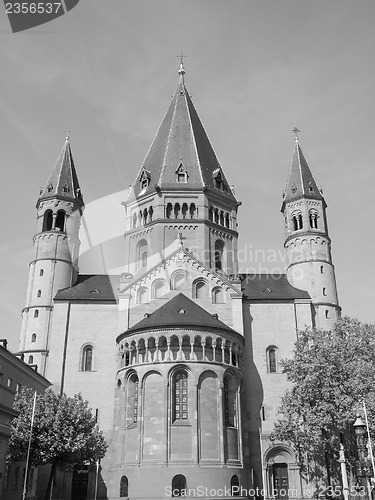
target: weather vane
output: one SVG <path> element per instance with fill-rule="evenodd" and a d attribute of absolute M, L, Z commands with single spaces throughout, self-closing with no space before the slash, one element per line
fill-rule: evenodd
<path fill-rule="evenodd" d="M 294 131 L 295 137 L 296 142 L 298 142 L 298 133 L 302 132 L 296 127 L 295 126 L 292 130 L 293 133 Z"/>

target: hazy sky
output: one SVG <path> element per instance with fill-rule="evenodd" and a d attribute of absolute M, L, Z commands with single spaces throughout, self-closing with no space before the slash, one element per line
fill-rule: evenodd
<path fill-rule="evenodd" d="M 242 269 L 271 270 L 283 268 L 283 218 L 280 212 L 282 197 L 292 158 L 294 139 L 291 129 L 295 126 L 301 129 L 300 144 L 317 182 L 324 190 L 340 302 L 344 313 L 375 324 L 374 288 L 374 203 L 375 169 L 374 99 L 375 5 L 373 1 L 243 0 L 81 0 L 77 7 L 55 21 L 28 31 L 12 34 L 4 11 L 0 9 L 0 161 L 2 175 L 1 304 L 2 337 L 9 338 L 11 350 L 17 348 L 35 228 L 35 203 L 62 148 L 67 127 L 72 128 L 71 145 L 85 202 L 94 207 L 103 206 L 96 229 L 119 220 L 114 233 L 121 234 L 123 210 L 119 193 L 133 182 L 177 86 L 178 53 L 185 53 L 186 85 L 220 162 L 242 205 L 239 214 L 240 247 L 243 252 Z M 83 273 L 97 272 L 86 264 Z"/>

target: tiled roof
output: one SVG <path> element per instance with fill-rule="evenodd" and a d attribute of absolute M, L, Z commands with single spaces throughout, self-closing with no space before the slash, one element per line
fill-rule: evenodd
<path fill-rule="evenodd" d="M 234 333 L 238 333 L 201 307 L 182 293 L 180 293 L 170 300 L 165 304 L 145 318 L 130 328 L 126 333 L 132 332 L 149 328 L 178 327 L 185 327 L 208 328 L 224 330 Z"/>
<path fill-rule="evenodd" d="M 41 193 L 38 201 L 58 197 L 69 200 L 74 200 L 83 206 L 83 200 L 74 164 L 69 140 L 67 138 L 59 157 L 44 188 Z"/>
<path fill-rule="evenodd" d="M 315 199 L 324 199 L 314 179 L 307 162 L 298 143 L 296 143 L 290 172 L 285 191 L 284 203 L 300 198 L 304 196 Z"/>
<path fill-rule="evenodd" d="M 156 186 L 163 190 L 172 188 L 184 190 L 201 190 L 208 188 L 230 199 L 236 201 L 232 191 L 221 169 L 218 160 L 192 102 L 184 83 L 183 75 L 180 75 L 180 82 L 169 107 L 143 163 L 142 167 L 133 185 L 134 193 L 137 199 L 154 191 Z M 223 189 L 218 190 L 214 185 L 214 172 L 220 167 L 223 182 Z M 182 170 L 187 172 L 188 183 L 177 182 L 177 171 L 182 164 Z M 149 187 L 142 189 L 140 180 L 144 170 L 149 180 Z"/>
<path fill-rule="evenodd" d="M 119 276 L 99 275 L 79 275 L 77 283 L 74 286 L 57 291 L 54 301 L 81 301 L 116 302 L 118 293 L 119 281 Z"/>
<path fill-rule="evenodd" d="M 241 274 L 242 288 L 244 299 L 253 300 L 262 300 L 267 301 L 303 299 L 309 299 L 310 297 L 308 292 L 295 288 L 289 283 L 285 274 Z"/>

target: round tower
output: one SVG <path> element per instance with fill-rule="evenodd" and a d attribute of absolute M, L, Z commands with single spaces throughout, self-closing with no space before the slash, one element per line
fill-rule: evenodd
<path fill-rule="evenodd" d="M 113 492 L 119 487 L 120 495 L 134 499 L 147 498 L 160 499 L 171 496 L 204 497 L 208 499 L 231 498 L 244 498 L 251 487 L 250 469 L 243 454 L 244 429 L 245 423 L 241 414 L 240 390 L 242 377 L 241 355 L 244 347 L 243 337 L 218 319 L 217 314 L 211 314 L 181 293 L 117 337 L 118 365 L 116 388 L 114 440 L 117 444 L 114 450 L 113 463 Z"/>
<path fill-rule="evenodd" d="M 29 275 L 26 302 L 22 315 L 22 327 L 20 341 L 20 353 L 24 354 L 26 363 L 34 366 L 40 373 L 44 374 L 49 342 L 49 332 L 53 307 L 53 299 L 58 290 L 71 286 L 75 283 L 78 274 L 77 263 L 80 242 L 78 236 L 83 205 L 83 201 L 75 169 L 68 136 L 61 153 L 44 189 L 42 189 L 36 206 L 37 210 L 37 230 L 33 240 L 33 258 L 29 267 Z"/>
<path fill-rule="evenodd" d="M 296 136 L 294 154 L 290 173 L 285 191 L 281 210 L 284 216 L 285 226 L 285 247 L 287 259 L 287 276 L 290 283 L 295 287 L 309 292 L 315 312 L 315 327 L 330 330 L 339 317 L 341 309 L 339 306 L 334 267 L 331 254 L 331 241 L 329 237 L 326 213 L 327 205 L 323 196 L 322 190 L 318 188 L 298 142 L 297 129 L 294 129 Z"/>

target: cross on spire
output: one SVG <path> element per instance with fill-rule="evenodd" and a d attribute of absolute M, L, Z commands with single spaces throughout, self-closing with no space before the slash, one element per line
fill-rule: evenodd
<path fill-rule="evenodd" d="M 177 57 L 180 58 L 180 65 L 178 73 L 181 75 L 179 76 L 183 76 L 185 73 L 183 62 L 183 59 L 188 56 L 186 56 L 184 55 L 182 51 L 181 52 Z"/>
<path fill-rule="evenodd" d="M 74 131 L 73 129 L 67 128 L 66 131 L 66 142 L 69 142 L 70 137 L 70 133 Z"/>
<path fill-rule="evenodd" d="M 295 140 L 297 144 L 298 142 L 298 133 L 302 132 L 296 127 L 295 126 L 292 130 L 292 131 L 295 135 Z"/>

